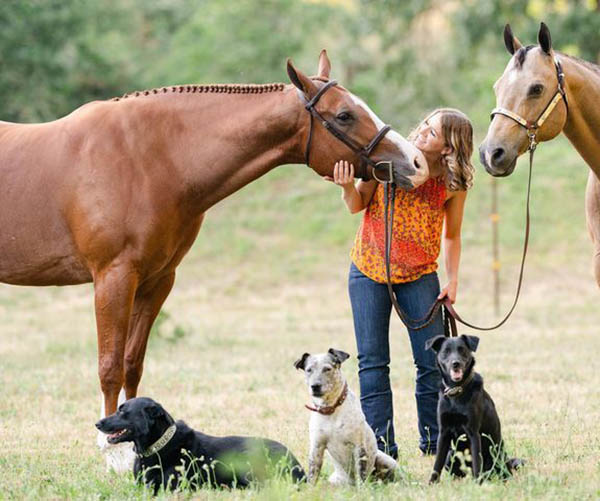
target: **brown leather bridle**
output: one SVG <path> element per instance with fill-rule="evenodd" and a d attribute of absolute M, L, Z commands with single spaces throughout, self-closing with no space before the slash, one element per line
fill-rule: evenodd
<path fill-rule="evenodd" d="M 337 85 L 337 80 L 330 80 L 324 84 L 310 101 L 306 101 L 300 92 L 301 97 L 305 102 L 305 108 L 310 114 L 310 125 L 309 132 L 305 149 L 305 164 L 309 166 L 313 127 L 313 118 L 318 119 L 325 129 L 359 156 L 360 160 L 359 168 L 364 170 L 364 176 L 358 176 L 364 179 L 368 179 L 369 172 L 368 168 L 371 167 L 371 176 L 375 179 L 381 182 L 385 178 L 379 179 L 376 172 L 380 172 L 380 176 L 388 176 L 387 179 L 393 179 L 392 162 L 388 161 L 375 162 L 369 157 L 373 150 L 391 129 L 391 125 L 386 125 L 379 130 L 375 136 L 367 145 L 363 146 L 358 145 L 355 141 L 331 122 L 326 119 L 316 110 L 315 106 L 323 95 L 331 88 Z"/>
<path fill-rule="evenodd" d="M 506 316 L 498 323 L 489 327 L 483 327 L 475 325 L 466 321 L 458 314 L 447 296 L 434 302 L 425 316 L 419 320 L 412 319 L 401 309 L 393 292 L 390 271 L 391 242 L 393 227 L 393 219 L 395 192 L 395 186 L 393 182 L 384 182 L 385 212 L 385 254 L 387 283 L 389 295 L 397 314 L 407 327 L 414 330 L 421 329 L 432 323 L 439 308 L 443 306 L 443 318 L 445 334 L 454 337 L 458 335 L 456 323 L 457 321 L 471 328 L 484 331 L 495 330 L 504 324 L 512 314 L 517 304 L 522 284 L 530 232 L 530 194 L 534 153 L 538 143 L 536 136 L 538 131 L 562 98 L 568 111 L 567 97 L 564 87 L 564 75 L 559 60 L 555 57 L 554 62 L 557 73 L 558 87 L 553 97 L 535 121 L 531 122 L 511 111 L 501 107 L 494 108 L 491 113 L 491 118 L 498 114 L 508 117 L 516 122 L 527 130 L 529 141 L 529 170 L 526 209 L 526 225 L 524 243 L 518 282 L 514 301 Z M 391 210 L 389 218 L 387 212 Z M 391 201 L 391 209 L 388 208 Z"/>

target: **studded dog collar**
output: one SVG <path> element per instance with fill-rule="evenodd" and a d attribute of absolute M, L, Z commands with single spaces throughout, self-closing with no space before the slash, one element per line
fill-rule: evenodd
<path fill-rule="evenodd" d="M 444 396 L 451 397 L 456 397 L 462 394 L 466 386 L 470 383 L 474 376 L 474 372 L 472 370 L 468 377 L 464 380 L 457 386 L 449 386 L 443 381 L 444 388 L 443 392 Z"/>
<path fill-rule="evenodd" d="M 174 435 L 176 431 L 176 424 L 174 424 L 169 427 L 161 437 L 153 444 L 145 450 L 138 454 L 143 457 L 149 457 L 154 454 L 158 452 L 171 440 Z"/>
<path fill-rule="evenodd" d="M 346 382 L 342 391 L 336 402 L 331 406 L 317 407 L 313 407 L 306 405 L 304 406 L 311 411 L 326 415 L 331 415 L 336 409 L 338 407 L 344 402 L 347 396 L 348 390 L 348 386 Z"/>

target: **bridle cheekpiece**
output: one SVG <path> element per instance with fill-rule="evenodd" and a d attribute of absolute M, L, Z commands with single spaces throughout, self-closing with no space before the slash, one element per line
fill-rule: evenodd
<path fill-rule="evenodd" d="M 372 170 L 371 174 L 377 180 L 382 182 L 375 174 L 377 170 L 384 170 L 386 174 L 390 176 L 389 179 L 393 179 L 392 161 L 375 162 L 369 157 L 373 150 L 391 129 L 391 125 L 386 125 L 380 129 L 374 137 L 367 145 L 363 146 L 359 145 L 345 133 L 325 118 L 316 110 L 315 106 L 323 95 L 331 88 L 337 85 L 337 80 L 330 80 L 323 85 L 313 97 L 310 101 L 306 101 L 302 93 L 298 93 L 305 102 L 305 108 L 310 114 L 310 125 L 307 143 L 305 149 L 305 164 L 309 167 L 311 145 L 313 128 L 313 118 L 318 119 L 325 129 L 359 156 L 361 160 L 361 167 L 371 166 Z"/>

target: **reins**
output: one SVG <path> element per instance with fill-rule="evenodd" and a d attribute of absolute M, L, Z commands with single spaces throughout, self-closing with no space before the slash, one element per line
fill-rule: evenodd
<path fill-rule="evenodd" d="M 390 271 L 391 243 L 393 227 L 393 217 L 396 186 L 392 179 L 384 182 L 385 214 L 384 218 L 385 230 L 385 254 L 387 285 L 390 298 L 396 312 L 402 321 L 409 329 L 418 330 L 424 328 L 433 321 L 439 308 L 443 308 L 443 318 L 445 334 L 453 337 L 457 336 L 457 321 L 475 330 L 488 331 L 497 329 L 505 323 L 514 311 L 518 302 L 524 275 L 524 266 L 528 247 L 530 231 L 530 196 L 534 153 L 537 146 L 537 132 L 562 98 L 568 111 L 568 106 L 566 94 L 564 87 L 564 75 L 559 60 L 555 57 L 554 62 L 557 73 L 558 87 L 553 97 L 535 121 L 531 122 L 511 111 L 500 107 L 495 108 L 491 114 L 491 118 L 498 114 L 508 117 L 526 129 L 529 141 L 529 169 L 526 206 L 526 222 L 525 235 L 518 282 L 514 300 L 510 309 L 501 321 L 494 325 L 484 327 L 475 325 L 463 319 L 454 308 L 450 300 L 447 296 L 434 302 L 425 316 L 419 320 L 412 319 L 403 311 L 398 303 L 393 290 Z M 391 202 L 391 211 L 389 206 Z"/>

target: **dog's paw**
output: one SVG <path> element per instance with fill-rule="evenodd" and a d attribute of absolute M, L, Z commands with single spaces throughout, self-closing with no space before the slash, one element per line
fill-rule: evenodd
<path fill-rule="evenodd" d="M 434 484 L 438 482 L 440 477 L 438 472 L 434 471 L 433 471 L 429 479 L 429 483 L 430 485 Z"/>
<path fill-rule="evenodd" d="M 523 467 L 526 463 L 526 461 L 520 458 L 512 458 L 507 461 L 506 465 L 510 472 L 517 470 Z"/>

